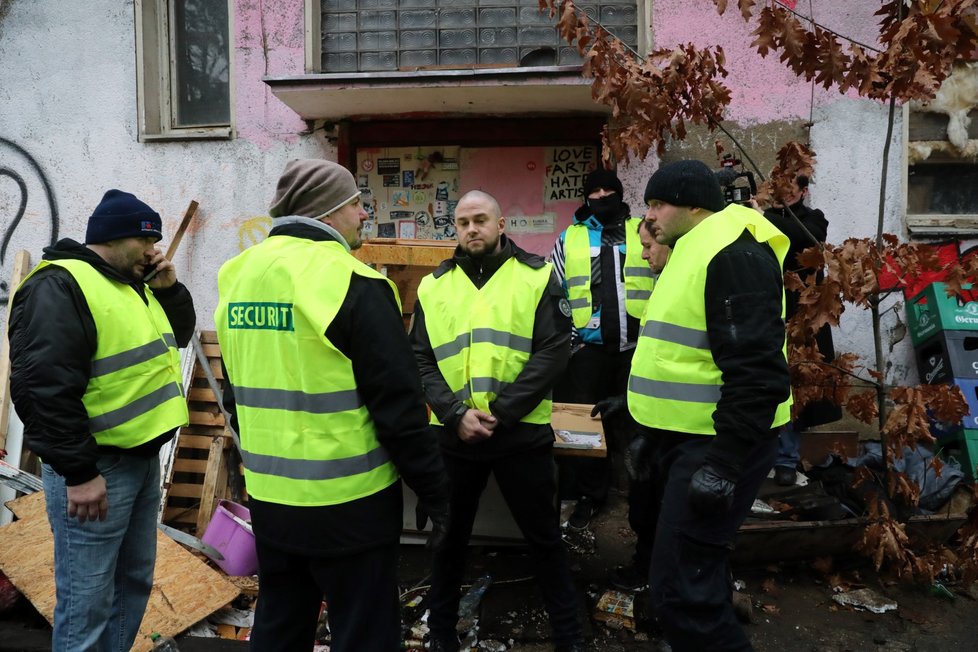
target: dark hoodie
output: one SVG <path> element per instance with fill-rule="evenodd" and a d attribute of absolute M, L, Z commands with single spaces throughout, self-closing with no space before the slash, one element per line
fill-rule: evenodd
<path fill-rule="evenodd" d="M 530 424 L 519 421 L 544 399 L 549 397 L 554 383 L 566 366 L 569 354 L 570 319 L 559 310 L 564 294 L 556 278 L 551 276 L 550 282 L 535 311 L 531 357 L 515 381 L 509 384 L 490 406 L 491 413 L 500 421 L 491 439 L 468 445 L 456 436 L 461 405 L 444 379 L 437 365 L 427 331 L 424 312 L 419 299 L 415 306 L 411 340 L 420 371 L 428 404 L 445 427 L 439 428 L 441 445 L 446 454 L 473 459 L 492 459 L 553 443 L 553 430 L 549 424 Z M 452 258 L 443 262 L 433 273 L 437 279 L 458 265 L 477 288 L 482 288 L 499 268 L 511 258 L 536 269 L 546 264 L 542 258 L 521 249 L 502 234 L 500 253 L 474 258 L 466 255 L 457 247 Z"/>
<path fill-rule="evenodd" d="M 84 295 L 72 275 L 61 267 L 51 266 L 34 275 L 16 291 L 10 316 L 11 396 L 19 417 L 23 420 L 26 446 L 36 453 L 72 486 L 84 483 L 100 475 L 95 462 L 100 454 L 122 454 L 151 457 L 173 436 L 175 430 L 164 432 L 138 447 L 126 449 L 98 445 L 89 430 L 89 421 L 82 399 L 89 381 L 91 361 L 97 348 L 96 326 Z M 169 288 L 152 291 L 169 319 L 178 346 L 183 347 L 190 341 L 196 322 L 192 297 L 184 285 L 178 282 Z M 110 279 L 128 284 L 146 302 L 145 285 L 125 278 L 92 250 L 70 239 L 64 239 L 44 250 L 44 260 L 82 260 Z"/>

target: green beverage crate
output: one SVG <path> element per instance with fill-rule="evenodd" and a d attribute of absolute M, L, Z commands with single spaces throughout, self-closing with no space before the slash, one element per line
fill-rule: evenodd
<path fill-rule="evenodd" d="M 914 346 L 918 346 L 942 330 L 967 330 L 978 331 L 978 299 L 966 302 L 956 297 L 947 295 L 945 283 L 937 282 L 928 285 L 919 293 L 906 302 L 908 325 Z M 970 290 L 970 285 L 964 285 L 965 290 Z M 973 293 L 965 292 L 966 296 Z"/>

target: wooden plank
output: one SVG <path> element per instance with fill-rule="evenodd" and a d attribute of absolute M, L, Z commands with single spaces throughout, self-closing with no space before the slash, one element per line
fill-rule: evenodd
<path fill-rule="evenodd" d="M 223 436 L 223 427 L 198 425 L 194 424 L 190 424 L 180 429 L 181 436 L 185 435 L 190 436 L 200 436 L 210 438 Z M 209 443 L 206 443 L 201 446 L 205 448 L 209 447 Z"/>
<path fill-rule="evenodd" d="M 153 632 L 174 636 L 232 601 L 239 593 L 239 589 L 216 571 L 161 532 L 157 530 L 157 554 L 152 588 L 148 605 L 132 650 L 139 652 L 149 651 L 152 647 L 150 636 Z M 43 491 L 6 503 L 20 519 L 0 529 L 0 568 L 14 585 L 49 622 L 53 621 L 55 598 L 53 538 L 44 510 Z"/>
<path fill-rule="evenodd" d="M 178 438 L 177 447 L 178 448 L 210 449 L 214 437 L 208 436 L 190 434 L 186 434 L 182 431 Z"/>
<path fill-rule="evenodd" d="M 219 344 L 215 343 L 202 343 L 202 349 L 204 352 L 206 357 L 209 358 L 219 359 L 221 355 Z"/>
<path fill-rule="evenodd" d="M 452 255 L 452 251 L 446 244 L 436 244 L 443 241 L 418 241 L 425 244 L 381 244 L 374 241 L 363 244 L 361 248 L 354 250 L 353 255 L 363 262 L 378 265 L 405 265 L 435 268 Z M 447 244 L 453 247 L 456 243 L 450 240 Z"/>
<path fill-rule="evenodd" d="M 207 459 L 190 459 L 177 457 L 174 459 L 173 472 L 205 474 L 207 467 Z"/>
<path fill-rule="evenodd" d="M 219 412 L 215 414 L 209 412 L 195 411 L 190 411 L 189 416 L 190 424 L 217 427 L 223 427 L 225 424 L 225 420 L 223 414 Z"/>
<path fill-rule="evenodd" d="M 200 498 L 202 491 L 202 484 L 180 483 L 171 483 L 168 492 L 168 497 Z"/>
<path fill-rule="evenodd" d="M 227 483 L 226 466 L 224 458 L 224 452 L 227 442 L 227 438 L 215 438 L 210 448 L 203 484 L 200 493 L 200 505 L 197 522 L 197 534 L 202 535 L 210 521 L 218 499 L 224 497 Z"/>
<path fill-rule="evenodd" d="M 200 333 L 200 341 L 205 344 L 218 344 L 217 334 L 215 330 L 201 330 Z"/>
<path fill-rule="evenodd" d="M 214 376 L 219 381 L 224 379 L 224 374 L 219 360 L 209 360 L 209 365 Z M 194 365 L 194 378 L 201 378 L 206 380 L 206 376 L 202 369 L 198 365 Z"/>
<path fill-rule="evenodd" d="M 22 250 L 15 255 L 9 286 L 9 295 L 6 316 L 7 322 L 0 343 L 0 449 L 5 448 L 7 435 L 10 406 L 10 386 L 9 329 L 9 320 L 15 291 L 30 271 L 30 255 L 28 251 Z"/>
<path fill-rule="evenodd" d="M 196 401 L 216 404 L 216 397 L 213 392 L 209 387 L 193 387 L 189 389 L 187 397 L 189 401 Z"/>

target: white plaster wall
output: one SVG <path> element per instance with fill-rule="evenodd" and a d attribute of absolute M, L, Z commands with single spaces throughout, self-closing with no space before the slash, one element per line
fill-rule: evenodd
<path fill-rule="evenodd" d="M 812 147 L 817 155 L 816 170 L 810 192 L 810 204 L 824 211 L 829 222 L 827 242 L 838 245 L 849 238 L 876 238 L 883 154 L 887 127 L 887 106 L 871 101 L 841 97 L 836 101 L 820 106 L 815 111 L 812 130 Z M 895 293 L 881 302 L 881 327 L 884 363 L 887 370 L 887 381 L 900 384 L 917 381 L 917 374 L 912 345 L 903 325 L 905 321 L 902 293 Z M 886 185 L 883 232 L 894 234 L 905 240 L 907 236 L 900 208 L 902 202 L 901 169 L 904 159 L 902 151 L 902 115 L 899 106 L 895 113 Z M 847 304 L 839 325 L 833 332 L 836 352 L 852 352 L 863 356 L 866 366 L 875 368 L 875 351 L 871 315 L 869 309 Z"/>
<path fill-rule="evenodd" d="M 278 177 L 287 160 L 298 157 L 322 157 L 335 160 L 335 151 L 317 138 L 294 135 L 305 126 L 296 118 L 293 131 L 256 143 L 249 140 L 137 143 L 137 97 L 133 2 L 94 0 L 83 2 L 38 1 L 9 3 L 9 13 L 0 19 L 0 137 L 17 143 L 36 159 L 54 190 L 60 215 L 59 235 L 83 241 L 87 218 L 107 188 L 118 188 L 134 193 L 164 217 L 165 248 L 191 198 L 201 203 L 196 223 L 183 240 L 175 260 L 180 278 L 191 288 L 197 307 L 199 328 L 213 328 L 217 270 L 222 262 L 239 252 L 238 226 L 247 218 L 265 214 Z M 44 197 L 40 178 L 21 155 L 0 141 L 0 167 L 11 167 L 27 180 L 29 197 L 26 215 L 15 230 L 6 255 L 0 280 L 9 281 L 13 253 L 26 248 L 36 263 L 50 239 L 50 209 Z M 11 179 L 0 176 L 0 234 L 6 233 L 20 202 L 20 191 Z M 287 109 L 267 93 L 256 98 L 259 115 Z M 246 55 L 236 47 L 236 64 Z M 235 98 L 241 108 L 251 97 Z"/>

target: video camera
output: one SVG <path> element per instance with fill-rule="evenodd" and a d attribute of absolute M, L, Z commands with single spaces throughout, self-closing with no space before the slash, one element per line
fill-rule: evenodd
<path fill-rule="evenodd" d="M 752 172 L 743 168 L 741 160 L 728 153 L 724 155 L 721 161 L 721 168 L 714 173 L 723 191 L 726 204 L 736 203 L 746 206 L 750 206 L 751 197 L 757 193 L 756 183 Z M 747 184 L 738 183 L 738 179 L 746 178 Z M 741 166 L 740 170 L 735 169 L 736 166 Z"/>

